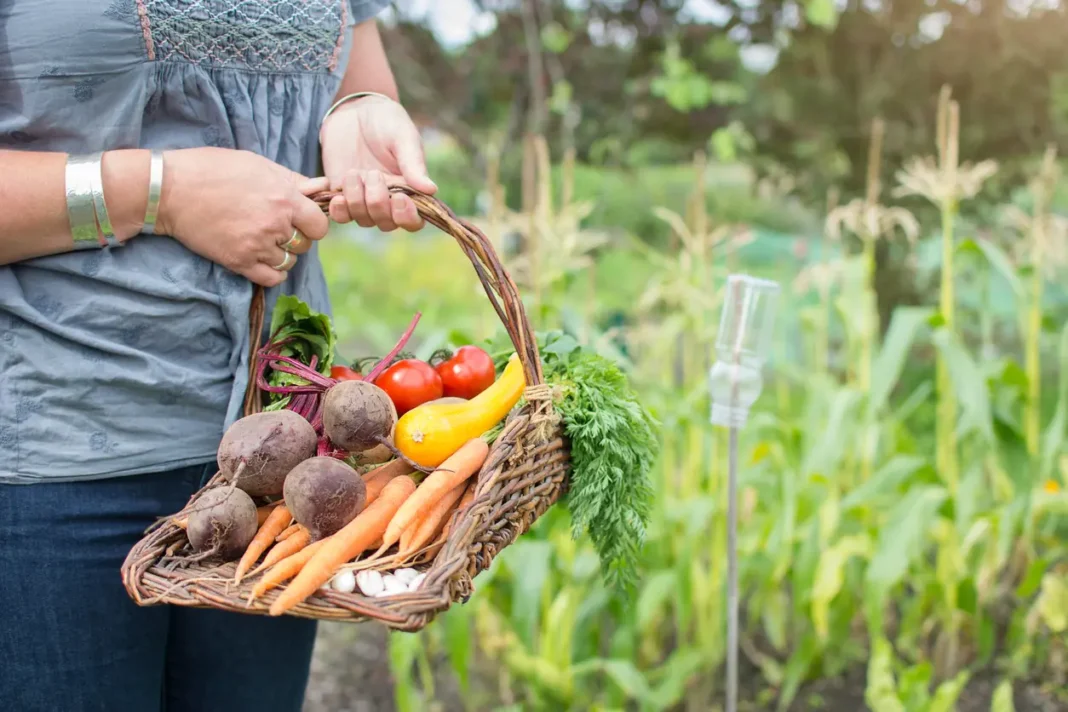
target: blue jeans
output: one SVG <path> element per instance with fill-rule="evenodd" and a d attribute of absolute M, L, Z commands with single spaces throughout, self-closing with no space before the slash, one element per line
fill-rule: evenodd
<path fill-rule="evenodd" d="M 0 485 L 0 709 L 22 712 L 298 712 L 302 705 L 316 629 L 314 621 L 288 617 L 272 618 L 211 610 L 163 606 L 139 607 L 130 600 L 121 582 L 120 567 L 128 551 L 157 517 L 178 511 L 215 470 L 213 464 L 163 473 L 75 483 Z"/>

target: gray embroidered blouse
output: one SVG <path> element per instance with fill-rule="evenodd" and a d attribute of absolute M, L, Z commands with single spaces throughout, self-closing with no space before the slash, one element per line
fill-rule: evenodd
<path fill-rule="evenodd" d="M 252 286 L 247 280 L 194 254 L 169 237 L 141 235 L 117 250 L 78 251 L 0 267 L 0 483 L 78 480 L 157 471 L 211 461 L 224 428 L 240 415 L 248 356 L 248 310 Z M 0 148 L 78 153 L 132 147 L 172 149 L 210 145 L 250 150 L 307 175 L 315 175 L 319 122 L 336 94 L 347 59 L 351 26 L 378 13 L 386 0 L 8 0 L 0 4 Z M 301 258 L 282 287 L 268 293 L 268 308 L 281 291 L 296 293 L 319 310 L 330 312 L 321 266 L 314 250 Z"/>

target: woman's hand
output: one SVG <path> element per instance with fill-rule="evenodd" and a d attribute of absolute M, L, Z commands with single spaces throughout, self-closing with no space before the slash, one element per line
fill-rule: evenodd
<path fill-rule="evenodd" d="M 406 195 L 389 193 L 389 186 L 402 183 L 428 194 L 436 193 L 437 187 L 428 176 L 419 132 L 405 110 L 399 103 L 377 96 L 364 96 L 341 106 L 325 120 L 321 133 L 323 166 L 332 188 L 343 190 L 330 204 L 330 217 L 337 223 L 355 222 L 364 227 L 376 226 L 387 233 L 399 227 L 412 231 L 420 229 L 423 223 L 412 200 Z"/>
<path fill-rule="evenodd" d="M 172 236 L 194 252 L 266 287 L 276 286 L 285 280 L 287 271 L 311 246 L 311 241 L 325 237 L 330 221 L 307 195 L 326 189 L 327 179 L 309 179 L 252 152 L 207 147 L 169 151 L 164 154 L 164 174 L 157 231 Z"/>

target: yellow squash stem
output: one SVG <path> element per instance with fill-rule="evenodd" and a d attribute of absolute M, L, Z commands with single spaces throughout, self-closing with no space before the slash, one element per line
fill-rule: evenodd
<path fill-rule="evenodd" d="M 459 403 L 427 403 L 410 411 L 400 418 L 395 428 L 394 443 L 401 453 L 422 467 L 437 467 L 467 442 L 480 436 L 501 422 L 519 400 L 526 386 L 523 368 L 517 356 L 513 355 L 501 375 L 491 386 L 471 400 Z"/>

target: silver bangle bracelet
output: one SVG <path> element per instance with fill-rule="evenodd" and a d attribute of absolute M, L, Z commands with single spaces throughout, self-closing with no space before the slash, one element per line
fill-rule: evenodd
<path fill-rule="evenodd" d="M 119 247 L 123 244 L 115 234 L 107 210 L 103 182 L 102 154 L 95 154 L 95 170 L 92 174 L 92 196 L 99 233 L 98 234 L 101 244 L 110 248 Z"/>
<path fill-rule="evenodd" d="M 86 156 L 82 155 L 68 155 L 65 171 L 65 187 L 66 203 L 71 233 L 76 249 L 84 249 L 107 244 L 101 237 L 94 205 L 93 188 L 99 174 L 99 154 Z"/>
<path fill-rule="evenodd" d="M 162 190 L 163 176 L 164 169 L 162 152 L 154 150 L 150 152 L 150 175 L 147 207 L 142 229 L 142 234 L 156 234 L 156 226 Z"/>
<path fill-rule="evenodd" d="M 349 94 L 340 98 L 331 105 L 323 116 L 320 122 L 320 129 L 327 118 L 337 109 L 344 104 L 359 98 L 371 96 L 382 98 L 391 102 L 398 103 L 394 99 L 384 94 L 376 92 L 365 91 Z"/>

